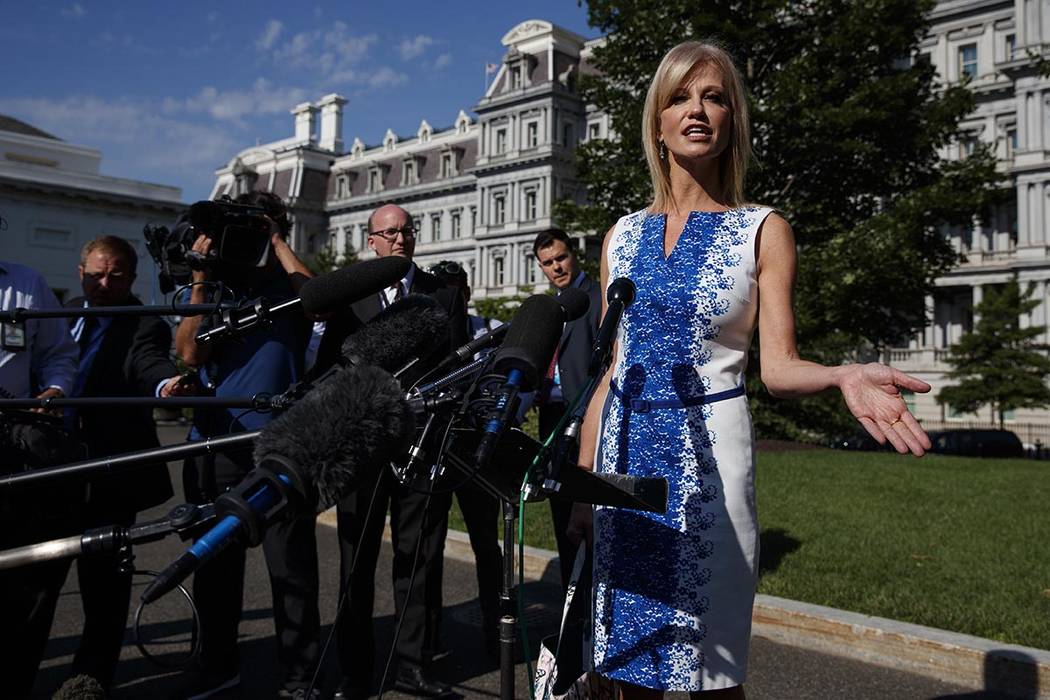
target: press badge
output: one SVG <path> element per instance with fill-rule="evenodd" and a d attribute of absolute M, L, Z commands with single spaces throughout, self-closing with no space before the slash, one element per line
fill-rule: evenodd
<path fill-rule="evenodd" d="M 26 349 L 26 331 L 24 325 L 9 323 L 0 323 L 0 347 L 5 350 L 12 351 L 21 351 Z"/>

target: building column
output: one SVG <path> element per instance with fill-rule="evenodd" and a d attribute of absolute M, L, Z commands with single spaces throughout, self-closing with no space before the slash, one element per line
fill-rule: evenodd
<path fill-rule="evenodd" d="M 925 318 L 926 320 L 925 325 L 921 333 L 922 347 L 931 347 L 936 348 L 935 301 L 933 294 L 929 294 L 924 297 Z"/>
<path fill-rule="evenodd" d="M 972 292 L 972 305 L 973 325 L 975 328 L 981 318 L 978 311 L 978 306 L 983 302 L 983 287 L 979 284 L 973 286 L 971 290 Z"/>

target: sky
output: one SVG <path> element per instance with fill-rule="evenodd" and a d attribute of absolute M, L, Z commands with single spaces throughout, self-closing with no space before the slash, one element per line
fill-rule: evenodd
<path fill-rule="evenodd" d="M 470 113 L 485 88 L 485 64 L 499 62 L 505 50 L 499 40 L 510 28 L 527 19 L 544 19 L 591 39 L 599 34 L 587 25 L 586 7 L 573 0 L 532 0 L 528 3 L 499 0 L 352 0 L 296 5 L 288 2 L 106 1 L 51 1 L 0 0 L 0 44 L 5 52 L 0 90 L 0 113 L 20 119 L 71 143 L 102 151 L 102 174 L 180 187 L 185 203 L 209 196 L 215 172 L 242 149 L 294 135 L 293 106 L 334 92 L 345 96 L 343 136 L 347 149 L 356 135 L 369 145 L 380 143 L 388 127 L 400 135 L 414 135 L 424 117 L 434 129 L 451 126 L 461 108 Z"/>

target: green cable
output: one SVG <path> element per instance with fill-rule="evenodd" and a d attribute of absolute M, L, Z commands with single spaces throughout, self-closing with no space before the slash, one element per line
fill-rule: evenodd
<path fill-rule="evenodd" d="M 530 698 L 535 697 L 535 687 L 524 612 L 524 535 L 525 513 L 525 491 L 534 470 L 546 459 L 555 436 L 561 433 L 570 416 L 575 415 L 583 398 L 590 395 L 597 382 L 596 378 L 589 378 L 587 384 L 576 398 L 570 410 L 566 412 L 541 446 L 525 474 L 519 495 L 518 552 L 519 559 L 517 604 L 520 634 L 523 647 L 523 655 L 526 661 L 530 693 Z"/>

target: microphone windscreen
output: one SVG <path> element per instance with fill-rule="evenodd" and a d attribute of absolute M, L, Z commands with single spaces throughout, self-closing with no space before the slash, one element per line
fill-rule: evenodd
<path fill-rule="evenodd" d="M 356 263 L 344 268 L 318 276 L 307 281 L 300 290 L 300 297 L 304 311 L 311 314 L 325 314 L 337 311 L 353 303 L 393 285 L 399 281 L 408 273 L 411 263 L 408 259 L 400 256 L 386 256 Z"/>
<path fill-rule="evenodd" d="M 538 293 L 524 300 L 511 322 L 509 330 L 501 348 L 497 351 L 494 363 L 494 371 L 505 374 L 512 369 L 518 369 L 522 374 L 521 391 L 530 391 L 538 387 L 539 381 L 546 375 L 561 337 L 565 315 L 562 305 L 552 296 Z"/>
<path fill-rule="evenodd" d="M 575 287 L 570 287 L 558 293 L 557 300 L 563 308 L 566 322 L 574 321 L 580 318 L 588 311 L 590 304 L 590 299 L 588 294 L 580 289 Z"/>
<path fill-rule="evenodd" d="M 629 307 L 634 301 L 636 294 L 636 286 L 629 278 L 623 277 L 619 277 L 609 284 L 606 295 L 608 304 L 618 300 L 623 303 L 624 307 Z"/>
<path fill-rule="evenodd" d="M 343 369 L 310 391 L 287 411 L 268 424 L 255 440 L 254 459 L 259 464 L 274 456 L 283 457 L 283 462 L 296 465 L 301 480 L 315 486 L 318 496 L 316 512 L 324 511 L 349 492 L 372 479 L 395 458 L 408 451 L 415 436 L 415 419 L 404 398 L 400 384 L 387 371 L 368 365 L 359 365 Z"/>
<path fill-rule="evenodd" d="M 51 700 L 105 700 L 106 696 L 105 690 L 98 680 L 93 677 L 83 674 L 79 674 L 66 680 L 53 696 Z"/>
<path fill-rule="evenodd" d="M 342 347 L 343 356 L 371 364 L 393 373 L 414 358 L 426 358 L 447 353 L 450 346 L 450 325 L 448 316 L 435 299 L 427 295 L 412 294 L 389 306 L 344 340 Z"/>

